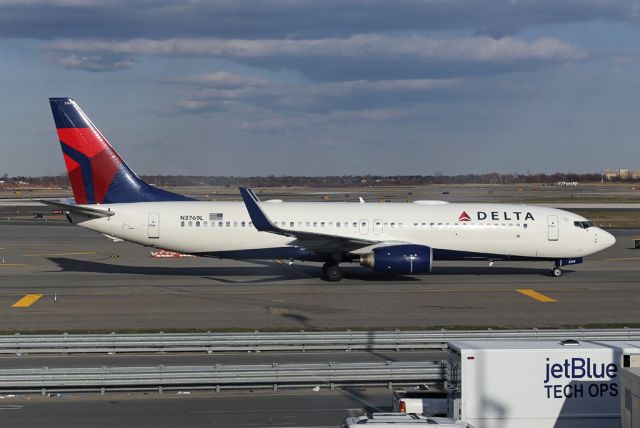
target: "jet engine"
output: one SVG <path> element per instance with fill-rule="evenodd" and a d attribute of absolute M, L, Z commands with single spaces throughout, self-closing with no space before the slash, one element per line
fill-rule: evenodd
<path fill-rule="evenodd" d="M 360 255 L 360 264 L 373 269 L 376 273 L 405 274 L 429 273 L 431 271 L 433 256 L 433 249 L 427 246 L 407 244 L 374 248 L 372 252 L 364 255 Z"/>

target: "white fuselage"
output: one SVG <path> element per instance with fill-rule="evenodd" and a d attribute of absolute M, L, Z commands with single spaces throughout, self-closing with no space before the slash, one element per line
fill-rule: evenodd
<path fill-rule="evenodd" d="M 265 201 L 260 206 L 272 222 L 283 229 L 318 233 L 385 243 L 397 242 L 423 245 L 439 250 L 520 257 L 553 259 L 582 257 L 612 246 L 616 238 L 598 227 L 580 228 L 574 222 L 587 221 L 582 217 L 566 211 L 546 207 L 522 205 L 420 202 L 412 203 L 371 203 L 293 202 Z M 232 253 L 234 258 L 257 258 L 252 250 L 262 250 L 265 255 L 272 249 L 275 258 L 282 248 L 294 246 L 295 238 L 257 231 L 253 225 L 243 202 L 219 202 L 185 201 L 181 202 L 153 202 L 99 205 L 100 210 L 111 210 L 115 215 L 101 218 L 90 218 L 71 213 L 72 222 L 85 228 L 128 241 L 183 253 L 210 255 Z M 357 254 L 370 251 L 370 246 L 353 252 Z"/>

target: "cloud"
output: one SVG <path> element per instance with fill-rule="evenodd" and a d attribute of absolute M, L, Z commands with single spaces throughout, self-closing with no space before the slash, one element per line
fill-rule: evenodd
<path fill-rule="evenodd" d="M 49 55 L 50 60 L 54 63 L 69 69 L 73 69 L 94 72 L 107 72 L 133 68 L 136 62 L 132 56 L 124 54 L 112 53 L 104 53 L 99 55 L 68 53 L 62 53 L 64 54 Z"/>
<path fill-rule="evenodd" d="M 164 81 L 171 83 L 181 83 L 213 87 L 227 88 L 252 87 L 264 86 L 264 85 L 268 84 L 268 80 L 254 76 L 247 76 L 236 74 L 224 70 L 208 74 L 202 74 L 194 76 L 168 79 Z"/>
<path fill-rule="evenodd" d="M 353 111 L 383 108 L 399 104 L 409 104 L 442 97 L 444 93 L 461 87 L 464 82 L 460 79 L 416 79 L 371 81 L 365 80 L 334 82 L 301 82 L 293 83 L 273 82 L 248 76 L 240 76 L 224 70 L 210 75 L 174 78 L 167 81 L 187 86 L 185 99 L 178 105 L 180 112 L 213 112 L 230 111 L 245 114 L 264 114 L 264 112 L 286 112 L 290 113 L 303 112 L 325 113 L 335 110 Z M 233 82 L 236 86 L 229 86 L 226 82 Z"/>
<path fill-rule="evenodd" d="M 540 38 L 530 43 L 513 37 L 493 38 L 485 36 L 443 39 L 437 39 L 419 35 L 393 37 L 376 34 L 364 34 L 344 38 L 310 39 L 293 40 L 287 39 L 254 40 L 224 39 L 177 39 L 159 40 L 139 39 L 119 41 L 65 40 L 52 42 L 45 45 L 45 49 L 61 52 L 96 54 L 104 53 L 137 55 L 206 56 L 238 59 L 277 56 L 306 57 L 325 56 L 352 58 L 362 58 L 383 56 L 392 58 L 409 57 L 427 60 L 482 62 L 501 62 L 517 60 L 578 60 L 585 59 L 587 55 L 583 50 L 552 38 Z"/>
<path fill-rule="evenodd" d="M 446 0 L 321 0 L 233 0 L 191 1 L 149 0 L 132 3 L 122 0 L 0 0 L 0 37 L 19 37 L 48 39 L 64 37 L 83 38 L 89 37 L 122 39 L 129 38 L 165 39 L 172 38 L 208 38 L 213 37 L 242 39 L 347 37 L 354 34 L 385 32 L 466 30 L 479 34 L 496 36 L 513 35 L 524 29 L 542 25 L 593 21 L 636 23 L 640 20 L 639 6 L 637 0 Z"/>
<path fill-rule="evenodd" d="M 82 60 L 86 58 L 90 70 L 95 63 L 103 64 L 106 69 L 109 58 L 116 58 L 120 64 L 122 57 L 129 59 L 146 55 L 221 58 L 256 67 L 274 70 L 285 69 L 297 70 L 312 80 L 357 80 L 420 79 L 432 77 L 452 77 L 451 74 L 464 75 L 515 70 L 522 67 L 533 68 L 554 62 L 579 61 L 588 58 L 588 53 L 582 49 L 552 38 L 539 38 L 530 42 L 512 37 L 493 38 L 485 36 L 450 38 L 435 38 L 422 35 L 394 36 L 375 34 L 363 34 L 342 38 L 308 39 L 268 39 L 260 40 L 220 39 L 187 39 L 181 38 L 162 40 L 138 39 L 122 41 L 88 40 L 57 40 L 44 45 L 43 49 L 55 57 L 64 58 L 71 56 L 74 68 L 82 68 Z M 220 80 L 226 76 L 208 76 Z M 123 68 L 115 65 L 111 69 Z"/>

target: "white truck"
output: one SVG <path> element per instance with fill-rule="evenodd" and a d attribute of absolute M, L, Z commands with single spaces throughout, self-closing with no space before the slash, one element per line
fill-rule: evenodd
<path fill-rule="evenodd" d="M 546 341 L 467 341 L 450 343 L 449 417 L 463 420 L 479 428 L 619 428 L 621 423 L 619 362 L 623 354 L 640 354 L 640 342 L 600 341 L 581 342 L 573 341 L 554 342 Z"/>

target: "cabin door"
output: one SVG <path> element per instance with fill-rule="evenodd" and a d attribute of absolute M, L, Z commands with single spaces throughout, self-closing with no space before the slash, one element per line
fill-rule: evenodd
<path fill-rule="evenodd" d="M 159 213 L 149 213 L 148 216 L 148 238 L 152 238 L 155 239 L 159 238 Z"/>

